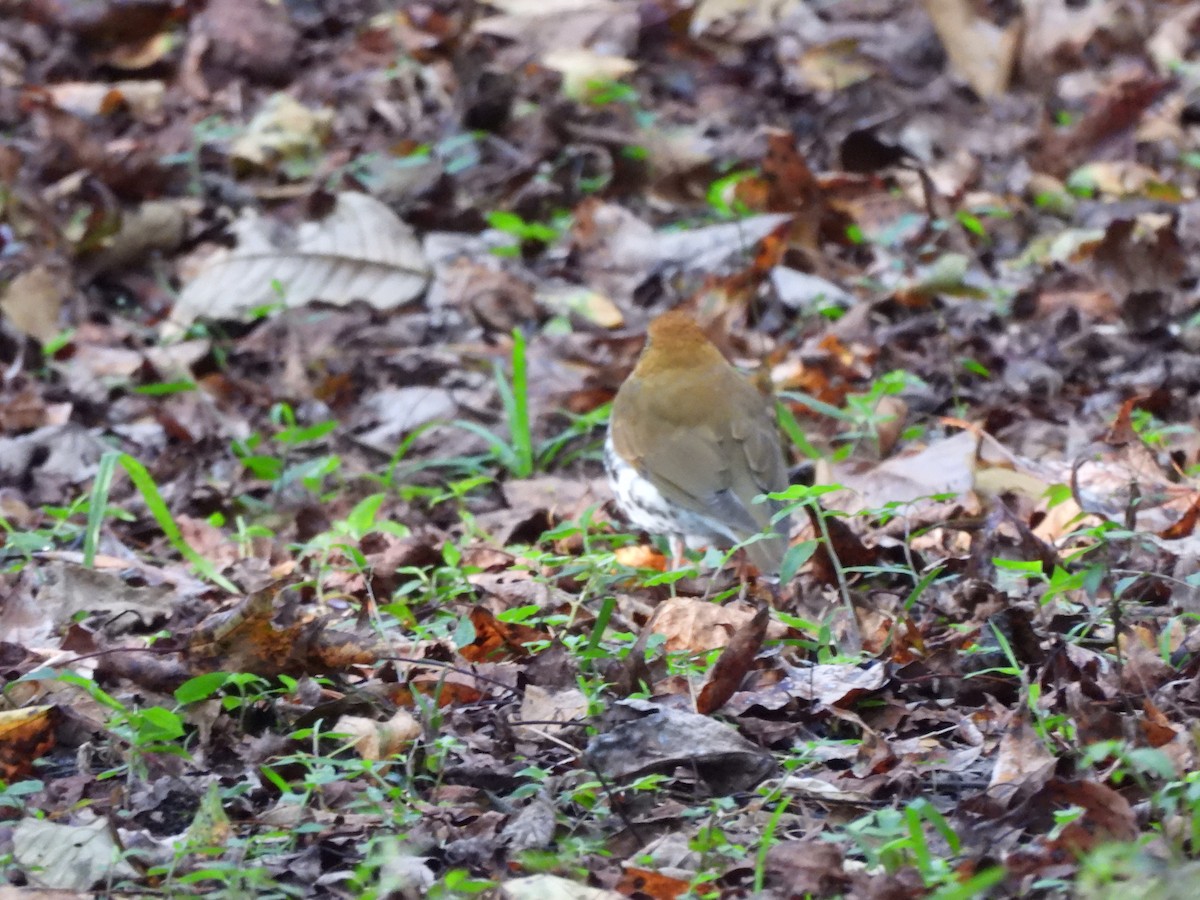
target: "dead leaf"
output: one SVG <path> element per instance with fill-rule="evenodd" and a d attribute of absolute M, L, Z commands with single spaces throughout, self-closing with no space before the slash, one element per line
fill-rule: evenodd
<path fill-rule="evenodd" d="M 1019 789 L 1036 791 L 1052 777 L 1057 760 L 1047 749 L 1044 743 L 1031 726 L 1026 715 L 1013 713 L 1010 723 L 1001 740 L 988 790 L 1002 797 L 1010 796 Z"/>
<path fill-rule="evenodd" d="M 400 753 L 421 736 L 421 724 L 406 710 L 400 708 L 388 721 L 380 723 L 374 720 L 358 716 L 342 716 L 335 724 L 332 731 L 351 735 L 355 749 L 362 759 L 376 762 L 390 758 Z"/>
<path fill-rule="evenodd" d="M 625 900 L 622 894 L 612 891 L 594 888 L 553 875 L 539 874 L 521 878 L 507 879 L 499 886 L 499 893 L 502 900 Z"/>
<path fill-rule="evenodd" d="M 556 49 L 542 57 L 542 64 L 562 75 L 562 91 L 572 99 L 586 101 L 596 89 L 597 83 L 606 91 L 608 85 L 636 71 L 637 65 L 631 60 L 618 56 L 601 54 L 585 48 Z"/>
<path fill-rule="evenodd" d="M 34 762 L 52 750 L 56 741 L 54 729 L 55 707 L 43 705 L 13 710 L 0 710 L 0 777 L 9 784 L 32 777 L 34 770 Z"/>
<path fill-rule="evenodd" d="M 840 847 L 827 841 L 811 839 L 782 841 L 769 848 L 766 859 L 766 883 L 768 887 L 779 887 L 798 895 L 829 896 L 841 894 L 850 883 L 850 878 L 844 867 L 843 852 Z"/>
<path fill-rule="evenodd" d="M 760 608 L 754 616 L 735 631 L 714 665 L 696 700 L 696 710 L 702 714 L 709 714 L 719 709 L 739 688 L 743 680 L 752 667 L 765 639 L 770 618 L 769 608 L 765 606 Z"/>
<path fill-rule="evenodd" d="M 425 288 L 430 273 L 413 230 L 382 203 L 364 194 L 348 192 L 338 195 L 332 213 L 320 220 L 303 224 L 292 235 L 280 239 L 264 219 L 255 216 L 243 217 L 235 227 L 240 239 L 237 249 L 218 252 L 182 290 L 170 319 L 176 327 L 184 327 L 197 318 L 241 318 L 256 309 L 278 303 L 293 307 L 319 300 L 340 306 L 360 299 L 380 309 L 390 309 L 415 299 Z"/>
<path fill-rule="evenodd" d="M 693 767 L 718 793 L 746 790 L 758 783 L 774 769 L 775 763 L 770 754 L 739 735 L 734 729 L 712 718 L 630 699 L 610 705 L 603 730 L 590 741 L 586 753 L 590 764 L 609 777 L 623 779 L 654 771 L 672 770 L 677 766 Z"/>
<path fill-rule="evenodd" d="M 588 713 L 588 700 L 579 689 L 573 687 L 560 690 L 548 690 L 535 684 L 529 684 L 525 686 L 520 712 L 520 721 L 535 723 L 530 725 L 518 724 L 514 726 L 514 733 L 525 739 L 536 739 L 548 735 L 558 735 L 563 731 L 563 727 L 552 723 L 574 723 L 582 720 Z"/>
<path fill-rule="evenodd" d="M 616 890 L 626 897 L 637 895 L 648 897 L 652 900 L 673 900 L 690 889 L 690 882 L 645 869 L 626 866 L 622 877 L 616 886 Z"/>
<path fill-rule="evenodd" d="M 784 692 L 788 695 L 819 703 L 825 706 L 849 705 L 860 694 L 881 689 L 887 682 L 887 667 L 880 662 L 861 667 L 851 664 L 822 664 L 806 667 L 786 667 L 787 677 L 767 692 Z"/>
<path fill-rule="evenodd" d="M 798 80 L 814 90 L 831 92 L 844 89 L 867 79 L 875 74 L 875 68 L 860 51 L 859 41 L 853 38 L 844 38 L 827 43 L 811 46 L 805 49 L 795 64 Z"/>
<path fill-rule="evenodd" d="M 489 662 L 504 658 L 523 658 L 528 656 L 529 652 L 524 645 L 530 643 L 550 642 L 551 638 L 549 634 L 518 623 L 501 622 L 488 610 L 481 606 L 473 606 L 469 614 L 476 636 L 474 641 L 458 651 L 464 658 L 472 662 Z"/>
<path fill-rule="evenodd" d="M 696 597 L 672 597 L 659 606 L 653 624 L 653 631 L 666 637 L 665 648 L 669 651 L 687 650 L 698 653 L 727 646 L 735 634 L 748 626 L 759 613 L 745 606 L 722 606 Z M 765 624 L 766 634 L 774 638 L 782 637 L 787 629 L 779 622 Z"/>
<path fill-rule="evenodd" d="M 17 276 L 0 292 L 0 311 L 17 330 L 44 344 L 56 336 L 61 330 L 58 320 L 61 307 L 71 294 L 71 284 L 62 274 L 46 266 L 37 266 Z"/>
<path fill-rule="evenodd" d="M 1006 91 L 1012 74 L 1022 34 L 1022 17 L 1014 14 L 1004 25 L 998 25 L 980 15 L 978 7 L 967 0 L 922 0 L 956 73 L 968 83 L 984 99 L 999 96 Z"/>
<path fill-rule="evenodd" d="M 118 231 L 107 239 L 95 252 L 85 258 L 87 271 L 92 276 L 138 264 L 152 253 L 172 251 L 180 247 L 186 235 L 189 221 L 200 212 L 200 204 L 191 200 L 152 200 L 124 213 Z"/>
<path fill-rule="evenodd" d="M 77 115 L 87 117 L 110 114 L 121 108 L 127 108 L 137 120 L 152 124 L 161 120 L 166 85 L 161 80 L 148 80 L 119 81 L 110 83 L 96 82 L 64 82 L 47 86 L 46 90 L 59 108 Z"/>
<path fill-rule="evenodd" d="M 879 509 L 888 504 L 899 504 L 901 509 L 911 515 L 919 515 L 922 507 L 933 507 L 935 503 L 926 499 L 934 495 L 948 494 L 957 502 L 971 506 L 967 496 L 974 485 L 978 437 L 965 431 L 936 442 L 924 449 L 888 460 L 865 472 L 859 473 L 836 469 L 830 476 L 818 479 L 824 483 L 842 484 L 847 490 L 826 496 L 827 507 L 851 514 L 867 509 Z"/>
<path fill-rule="evenodd" d="M 622 327 L 625 322 L 624 316 L 618 307 L 605 295 L 581 286 L 552 281 L 543 283 L 535 292 L 535 299 L 542 307 L 556 315 L 570 315 L 605 329 L 614 329 Z"/>
<path fill-rule="evenodd" d="M 60 824 L 40 819 L 24 818 L 16 825 L 12 835 L 12 852 L 15 865 L 32 886 L 62 890 L 90 890 L 98 884 L 118 879 L 138 878 L 137 872 L 121 855 L 108 820 L 101 818 L 86 826 Z"/>

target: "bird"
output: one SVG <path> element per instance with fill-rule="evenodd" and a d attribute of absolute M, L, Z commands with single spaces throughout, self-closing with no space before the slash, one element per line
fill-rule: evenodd
<path fill-rule="evenodd" d="M 744 547 L 749 561 L 764 575 L 777 576 L 788 544 L 790 517 L 773 520 L 782 507 L 780 501 L 753 502 L 757 495 L 785 490 L 789 483 L 772 402 L 747 377 L 733 367 L 688 313 L 676 308 L 650 321 L 646 343 L 630 375 L 621 385 L 613 401 L 604 454 L 608 478 L 619 508 L 632 523 L 646 532 L 669 535 L 679 556 L 679 545 L 730 547 L 762 532 L 768 535 Z"/>

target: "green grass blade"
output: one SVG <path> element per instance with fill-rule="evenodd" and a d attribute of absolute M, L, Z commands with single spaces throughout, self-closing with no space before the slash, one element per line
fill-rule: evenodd
<path fill-rule="evenodd" d="M 776 408 L 778 420 L 780 425 L 791 441 L 804 455 L 811 459 L 820 459 L 820 453 L 808 440 L 800 424 L 788 406 L 780 401 L 776 401 Z"/>
<path fill-rule="evenodd" d="M 112 481 L 118 459 L 122 455 L 117 451 L 106 451 L 101 457 L 93 484 L 83 542 L 83 566 L 93 567 Z"/>
<path fill-rule="evenodd" d="M 242 593 L 234 584 L 218 572 L 212 562 L 199 554 L 187 543 L 149 472 L 138 460 L 127 454 L 120 454 L 118 460 L 140 493 L 151 514 L 172 546 L 195 567 L 200 574 L 223 589 L 234 594 Z"/>
<path fill-rule="evenodd" d="M 533 472 L 534 462 L 528 403 L 528 374 L 526 354 L 526 338 L 519 329 L 514 329 L 513 334 L 511 391 L 506 399 L 506 407 L 510 404 L 509 415 L 512 446 L 517 458 L 520 471 L 516 473 L 520 477 L 529 477 Z"/>

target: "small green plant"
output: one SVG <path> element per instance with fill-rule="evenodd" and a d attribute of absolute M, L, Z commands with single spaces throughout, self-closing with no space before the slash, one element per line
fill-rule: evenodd
<path fill-rule="evenodd" d="M 572 417 L 567 427 L 561 432 L 536 446 L 533 439 L 528 390 L 527 340 L 518 328 L 513 333 L 513 344 L 510 358 L 511 378 L 498 362 L 494 369 L 494 376 L 508 432 L 507 437 L 502 437 L 481 424 L 464 420 L 455 420 L 449 424 L 476 434 L 487 442 L 492 459 L 515 478 L 527 478 L 537 471 L 546 469 L 555 464 L 565 464 L 592 449 L 592 444 L 570 453 L 563 452 L 579 439 L 592 434 L 608 415 L 607 405 L 582 416 Z"/>
<path fill-rule="evenodd" d="M 36 779 L 28 779 L 9 784 L 0 779 L 0 810 L 8 807 L 18 810 L 24 810 L 28 801 L 28 797 L 44 789 L 44 782 Z"/>
<path fill-rule="evenodd" d="M 736 187 L 742 182 L 758 175 L 757 170 L 744 169 L 734 171 L 712 181 L 706 193 L 706 201 L 719 219 L 728 220 L 746 218 L 752 211 L 736 195 Z"/>
<path fill-rule="evenodd" d="M 159 706 L 135 707 L 128 706 L 101 688 L 93 681 L 70 671 L 55 673 L 49 670 L 38 670 L 23 676 L 23 680 L 38 680 L 44 678 L 52 678 L 78 687 L 111 713 L 106 728 L 124 746 L 124 763 L 99 774 L 98 779 L 105 779 L 124 775 L 130 783 L 145 779 L 149 773 L 149 758 L 159 753 L 190 758 L 183 745 L 186 732 L 183 721 L 176 711 Z"/>
<path fill-rule="evenodd" d="M 239 593 L 238 588 L 217 571 L 212 562 L 199 554 L 188 544 L 149 472 L 138 460 L 124 453 L 109 451 L 102 455 L 86 509 L 88 517 L 84 535 L 84 564 L 91 566 L 94 561 L 101 528 L 106 515 L 123 518 L 129 515 L 124 511 L 110 509 L 107 502 L 115 472 L 118 466 L 122 468 L 140 494 L 145 505 L 173 548 L 199 571 L 202 575 L 230 593 Z"/>
<path fill-rule="evenodd" d="M 846 445 L 836 454 L 840 457 L 848 456 L 861 441 L 868 440 L 874 443 L 878 449 L 880 427 L 894 418 L 894 413 L 879 410 L 882 398 L 901 394 L 907 390 L 923 385 L 923 381 L 917 376 L 901 369 L 884 374 L 876 379 L 865 393 L 847 395 L 844 408 L 837 407 L 803 393 L 795 392 L 786 392 L 781 395 L 784 399 L 800 403 L 816 412 L 845 423 L 848 427 L 837 436 Z M 793 441 L 807 451 L 788 428 Z"/>
<path fill-rule="evenodd" d="M 943 900 L 981 896 L 1006 875 L 1004 869 L 999 867 L 985 870 L 966 881 L 960 881 L 953 863 L 954 857 L 962 851 L 960 839 L 944 816 L 927 800 L 918 797 L 903 808 L 878 810 L 848 824 L 844 836 L 858 847 L 869 867 L 880 866 L 892 873 L 909 865 L 920 873 L 926 887 L 938 889 L 931 895 Z M 942 847 L 933 847 L 929 830 L 941 841 Z"/>
<path fill-rule="evenodd" d="M 1172 438 L 1191 435 L 1195 432 L 1194 428 L 1188 425 L 1180 424 L 1172 425 L 1163 422 L 1147 410 L 1136 408 L 1130 413 L 1130 424 L 1136 434 L 1150 446 L 1160 448 L 1168 446 Z"/>
<path fill-rule="evenodd" d="M 583 100 L 590 105 L 599 106 L 620 103 L 631 105 L 637 105 L 640 100 L 639 92 L 633 87 L 611 78 L 593 78 L 586 83 Z"/>
<path fill-rule="evenodd" d="M 515 239 L 516 243 L 502 247 L 493 248 L 492 252 L 499 256 L 519 256 L 525 248 L 541 248 L 555 242 L 570 226 L 571 218 L 569 213 L 558 213 L 548 222 L 529 222 L 519 215 L 509 211 L 493 211 L 485 216 L 490 226 L 497 230 L 510 235 Z"/>
<path fill-rule="evenodd" d="M 449 869 L 438 881 L 429 888 L 426 896 L 432 900 L 449 900 L 449 898 L 457 898 L 478 896 L 496 887 L 497 883 L 491 880 L 475 878 L 467 869 Z"/>
<path fill-rule="evenodd" d="M 256 477 L 272 483 L 274 490 L 279 491 L 297 482 L 315 494 L 321 490 L 326 478 L 340 469 L 341 459 L 335 454 L 323 454 L 296 460 L 297 452 L 322 441 L 338 427 L 336 421 L 326 421 L 307 426 L 298 425 L 292 407 L 285 403 L 277 403 L 272 407 L 270 419 L 279 429 L 268 438 L 256 433 L 243 440 L 235 440 L 231 446 L 232 453 L 247 470 Z"/>

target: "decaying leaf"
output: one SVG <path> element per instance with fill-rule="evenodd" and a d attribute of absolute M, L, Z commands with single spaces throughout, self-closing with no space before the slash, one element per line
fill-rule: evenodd
<path fill-rule="evenodd" d="M 771 756 L 726 725 L 708 717 L 636 700 L 624 700 L 610 708 L 610 724 L 588 743 L 587 755 L 592 765 L 609 777 L 622 779 L 653 771 L 671 771 L 677 766 L 694 767 L 715 791 L 744 790 L 764 779 L 775 766 Z"/>

